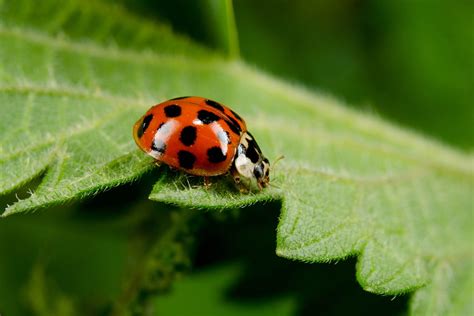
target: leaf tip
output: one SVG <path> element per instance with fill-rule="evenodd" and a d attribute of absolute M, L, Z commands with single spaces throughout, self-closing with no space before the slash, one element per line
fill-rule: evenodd
<path fill-rule="evenodd" d="M 7 209 L 6 207 L 4 211 L 1 215 L 0 213 L 0 218 L 5 218 L 15 213 L 16 213 L 13 209 L 12 211 L 12 206 L 8 206 Z"/>
<path fill-rule="evenodd" d="M 281 247 L 283 246 L 277 244 L 276 250 L 275 251 L 276 255 L 282 258 L 290 259 L 292 258 L 290 253 L 287 251 L 285 247 Z"/>

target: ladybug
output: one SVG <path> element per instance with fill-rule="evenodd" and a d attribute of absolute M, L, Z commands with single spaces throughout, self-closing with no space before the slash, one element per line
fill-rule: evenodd
<path fill-rule="evenodd" d="M 228 107 L 215 101 L 200 97 L 193 96 L 191 97 L 178 97 L 153 106 L 136 122 L 133 128 L 133 134 L 135 141 L 139 148 L 155 159 L 157 163 L 162 163 L 190 174 L 204 177 L 205 186 L 209 185 L 209 177 L 230 173 L 238 185 L 245 179 L 249 182 L 255 179 L 259 189 L 267 187 L 270 180 L 269 176 L 270 166 L 269 160 L 263 156 L 262 152 L 251 133 L 247 131 L 246 123 L 238 114 Z"/>

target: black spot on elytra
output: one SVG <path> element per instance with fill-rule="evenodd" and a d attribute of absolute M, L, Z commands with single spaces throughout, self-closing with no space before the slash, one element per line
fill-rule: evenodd
<path fill-rule="evenodd" d="M 223 106 L 217 102 L 212 100 L 207 99 L 206 98 L 205 103 L 208 105 L 222 112 L 224 112 L 225 111 Z"/>
<path fill-rule="evenodd" d="M 160 140 L 157 140 L 152 142 L 152 150 L 158 152 L 162 154 L 164 154 L 166 150 L 166 143 Z"/>
<path fill-rule="evenodd" d="M 233 132 L 238 135 L 240 135 L 241 131 L 240 126 L 233 123 L 231 120 L 227 119 L 225 121 L 226 123 L 232 131 Z"/>
<path fill-rule="evenodd" d="M 181 115 L 181 108 L 179 105 L 173 104 L 165 107 L 164 110 L 166 116 L 171 118 L 172 117 L 177 117 Z"/>
<path fill-rule="evenodd" d="M 198 119 L 202 121 L 205 124 L 209 124 L 215 121 L 219 120 L 219 116 L 211 112 L 205 110 L 201 110 L 199 111 L 198 112 Z"/>
<path fill-rule="evenodd" d="M 226 155 L 224 155 L 220 147 L 215 146 L 208 149 L 207 153 L 208 157 L 208 160 L 213 163 L 218 163 L 222 162 L 226 160 Z"/>
<path fill-rule="evenodd" d="M 230 119 L 230 120 L 238 129 L 240 131 L 242 130 L 240 125 L 234 118 L 229 116 L 228 118 Z"/>
<path fill-rule="evenodd" d="M 184 145 L 189 146 L 193 145 L 195 142 L 197 135 L 197 131 L 196 127 L 192 126 L 187 126 L 183 128 L 180 134 L 180 140 Z"/>
<path fill-rule="evenodd" d="M 188 98 L 191 96 L 183 96 L 181 97 L 176 97 L 169 100 L 170 101 L 179 100 Z"/>
<path fill-rule="evenodd" d="M 138 138 L 141 138 L 148 127 L 150 123 L 153 118 L 153 116 L 154 115 L 150 114 L 146 116 L 145 116 L 143 120 L 141 125 L 139 127 L 137 133 Z"/>
<path fill-rule="evenodd" d="M 188 151 L 182 150 L 178 152 L 178 158 L 180 167 L 186 169 L 192 169 L 196 160 L 196 156 L 190 152 Z"/>
<path fill-rule="evenodd" d="M 230 110 L 233 115 L 240 121 L 242 122 L 243 120 L 240 115 L 235 112 L 232 110 Z"/>

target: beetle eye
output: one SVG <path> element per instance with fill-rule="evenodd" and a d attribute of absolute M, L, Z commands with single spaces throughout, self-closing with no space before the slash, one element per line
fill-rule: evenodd
<path fill-rule="evenodd" d="M 263 171 L 262 164 L 258 164 L 254 167 L 254 171 L 253 172 L 255 177 L 258 179 L 262 178 L 263 174 Z"/>

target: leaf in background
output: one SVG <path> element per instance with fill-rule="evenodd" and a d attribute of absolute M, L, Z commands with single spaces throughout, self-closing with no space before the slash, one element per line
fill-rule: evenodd
<path fill-rule="evenodd" d="M 85 309 L 91 313 L 119 296 L 123 280 L 129 277 L 127 269 L 127 237 L 130 228 L 119 223 L 116 218 L 109 217 L 105 220 L 95 222 L 86 216 L 80 217 L 69 208 L 55 209 L 50 212 L 38 213 L 26 216 L 15 216 L 0 220 L 0 252 L 2 256 L 0 262 L 0 312 L 4 315 L 47 315 L 49 310 L 49 315 L 65 315 L 65 311 L 72 308 L 77 315 L 87 314 Z M 53 309 L 59 312 L 54 314 Z"/>
<path fill-rule="evenodd" d="M 467 149 L 474 148 L 474 134 L 471 129 L 474 116 L 472 103 L 474 80 L 473 72 L 474 50 L 474 33 L 472 29 L 474 1 L 436 1 L 434 5 L 428 6 L 425 1 L 365 1 L 361 4 L 350 1 L 313 1 L 297 0 L 289 2 L 285 0 L 275 0 L 270 7 L 267 2 L 250 0 L 234 1 L 242 57 L 253 64 L 259 65 L 279 76 L 289 78 L 324 91 L 330 91 L 339 97 L 350 101 L 351 105 L 366 109 L 371 108 L 391 119 Z M 286 20 L 292 23 L 282 23 L 282 11 Z"/>
<path fill-rule="evenodd" d="M 454 310 L 464 312 L 472 311 L 472 302 L 464 290 L 472 285 L 472 196 L 473 174 L 471 157 L 392 126 L 375 117 L 360 114 L 342 107 L 340 103 L 328 97 L 310 93 L 266 76 L 240 62 L 228 62 L 181 38 L 175 37 L 162 27 L 140 22 L 121 11 L 98 3 L 60 2 L 51 0 L 41 4 L 43 8 L 60 8 L 48 13 L 48 19 L 42 18 L 33 2 L 6 1 L 0 9 L 0 66 L 0 101 L 2 105 L 0 161 L 0 192 L 9 192 L 45 171 L 44 180 L 31 196 L 8 207 L 4 214 L 13 214 L 87 195 L 136 178 L 151 167 L 150 160 L 135 150 L 130 130 L 133 122 L 153 103 L 178 95 L 202 95 L 229 104 L 246 118 L 249 127 L 270 160 L 283 153 L 287 158 L 272 171 L 273 183 L 280 187 L 249 195 L 239 194 L 223 179 L 217 180 L 210 191 L 189 184 L 200 180 L 164 172 L 154 187 L 150 197 L 155 200 L 197 208 L 225 208 L 280 198 L 284 201 L 277 237 L 277 253 L 284 257 L 311 262 L 331 261 L 358 254 L 357 279 L 367 291 L 393 295 L 422 287 L 415 294 L 411 307 L 417 313 L 443 314 Z M 103 45 L 112 41 L 117 45 Z"/>
<path fill-rule="evenodd" d="M 33 315 L 42 316 L 57 315 L 68 316 L 79 315 L 74 312 L 75 308 L 72 299 L 59 291 L 52 285 L 50 283 L 46 275 L 44 267 L 39 262 L 32 268 L 31 278 L 25 289 L 28 304 L 31 310 L 30 311 Z"/>
<path fill-rule="evenodd" d="M 157 298 L 155 302 L 156 313 L 162 315 L 180 315 L 184 316 L 191 315 L 195 316 L 230 315 L 294 315 L 296 309 L 295 299 L 291 297 L 283 297 L 276 299 L 269 300 L 267 299 L 257 303 L 253 302 L 244 302 L 231 299 L 228 294 L 229 289 L 228 284 L 232 282 L 239 274 L 241 269 L 239 265 L 233 266 L 228 265 L 217 267 L 195 274 L 184 280 L 176 282 L 173 293 Z"/>
<path fill-rule="evenodd" d="M 204 0 L 206 4 L 207 19 L 205 19 L 207 31 L 211 34 L 216 47 L 220 48 L 225 54 L 231 58 L 237 58 L 239 55 L 238 35 L 233 10 L 232 0 Z"/>
<path fill-rule="evenodd" d="M 174 30 L 178 33 L 185 34 L 195 41 L 217 50 L 221 52 L 230 59 L 235 58 L 239 56 L 239 44 L 232 0 L 196 0 L 192 1 L 186 0 L 162 1 L 136 0 L 102 0 L 102 1 L 121 5 L 128 11 L 151 20 L 169 23 Z"/>

